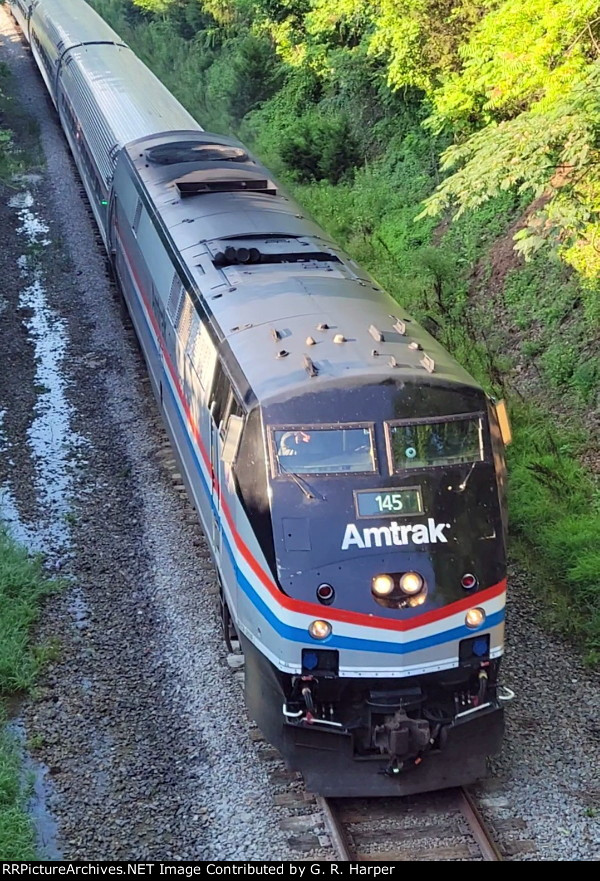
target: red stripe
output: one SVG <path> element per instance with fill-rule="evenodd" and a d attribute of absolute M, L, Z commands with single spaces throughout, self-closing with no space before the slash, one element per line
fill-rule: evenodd
<path fill-rule="evenodd" d="M 290 612 L 300 613 L 319 618 L 323 617 L 325 611 L 321 605 L 292 599 L 282 592 L 259 564 L 237 531 L 226 500 L 221 493 L 221 489 L 216 479 L 209 456 L 204 446 L 200 433 L 185 399 L 176 370 L 164 342 L 162 334 L 146 296 L 140 279 L 117 228 L 117 237 L 122 246 L 122 250 L 141 296 L 147 313 L 185 413 L 187 422 L 217 492 L 222 509 L 238 549 L 251 569 L 278 604 Z M 376 628 L 400 631 L 410 630 L 442 619 L 499 596 L 506 591 L 506 578 L 497 584 L 441 608 L 431 610 L 408 620 L 403 621 L 383 618 L 347 610 L 336 610 L 328 609 L 326 616 L 330 620 Z"/>

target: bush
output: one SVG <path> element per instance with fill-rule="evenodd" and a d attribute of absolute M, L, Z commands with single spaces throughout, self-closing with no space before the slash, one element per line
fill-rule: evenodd
<path fill-rule="evenodd" d="M 348 119 L 340 114 L 328 118 L 315 111 L 310 111 L 299 119 L 282 135 L 279 147 L 279 154 L 286 168 L 301 182 L 326 180 L 334 184 L 351 174 L 358 159 L 358 147 L 352 133 Z"/>
<path fill-rule="evenodd" d="M 226 90 L 228 110 L 238 125 L 246 114 L 258 107 L 271 97 L 281 85 L 282 72 L 271 42 L 265 38 L 248 33 L 243 37 L 232 41 L 227 48 L 228 61 L 230 65 L 230 73 Z"/>

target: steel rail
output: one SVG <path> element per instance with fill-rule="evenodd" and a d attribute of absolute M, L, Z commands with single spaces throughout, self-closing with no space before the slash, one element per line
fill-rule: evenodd
<path fill-rule="evenodd" d="M 466 789 L 462 788 L 458 790 L 461 805 L 461 810 L 469 825 L 471 831 L 481 851 L 484 861 L 503 861 L 503 857 L 501 852 L 492 837 L 488 829 L 484 819 L 472 795 Z"/>
<path fill-rule="evenodd" d="M 466 789 L 458 788 L 454 790 L 458 807 L 467 822 L 471 834 L 479 849 L 484 861 L 503 861 L 503 856 L 492 836 L 480 811 L 473 797 Z M 323 814 L 327 830 L 330 836 L 332 845 L 341 861 L 360 861 L 360 858 L 353 854 L 343 823 L 339 818 L 338 811 L 334 800 L 319 796 L 317 802 Z"/>
<path fill-rule="evenodd" d="M 353 861 L 349 845 L 343 825 L 338 818 L 337 813 L 331 804 L 331 800 L 318 795 L 317 800 L 324 816 L 327 829 L 331 838 L 332 845 L 339 855 L 339 859 L 343 861 Z"/>

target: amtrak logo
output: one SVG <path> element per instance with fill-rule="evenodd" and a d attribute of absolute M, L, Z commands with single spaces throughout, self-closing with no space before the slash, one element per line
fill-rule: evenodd
<path fill-rule="evenodd" d="M 359 530 L 354 523 L 347 524 L 341 549 L 346 550 L 354 546 L 358 548 L 365 548 L 389 546 L 403 546 L 411 542 L 415 544 L 446 543 L 448 540 L 443 531 L 450 528 L 451 524 L 447 523 L 436 524 L 433 518 L 428 518 L 427 524 L 399 524 L 393 520 L 389 525 L 377 527 L 367 527 Z"/>

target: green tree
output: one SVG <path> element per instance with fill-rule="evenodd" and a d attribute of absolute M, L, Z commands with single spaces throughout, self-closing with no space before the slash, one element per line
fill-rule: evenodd
<path fill-rule="evenodd" d="M 600 27 L 599 0 L 535 0 L 524 8 L 515 0 L 507 0 L 483 19 L 460 52 L 466 61 L 460 74 L 452 74 L 433 96 L 435 110 L 428 124 L 435 129 L 452 126 L 459 140 L 442 155 L 442 171 L 451 173 L 426 202 L 424 213 L 434 216 L 451 207 L 457 216 L 476 208 L 502 191 L 514 189 L 538 201 L 529 214 L 526 228 L 517 234 L 517 248 L 527 255 L 548 242 L 558 249 L 562 256 L 587 278 L 600 277 L 600 48 L 597 37 Z M 464 123 L 481 128 L 461 140 Z"/>

